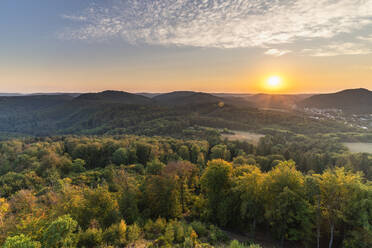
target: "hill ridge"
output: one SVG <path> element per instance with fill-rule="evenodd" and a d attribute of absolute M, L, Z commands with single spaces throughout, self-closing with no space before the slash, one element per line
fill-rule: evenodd
<path fill-rule="evenodd" d="M 361 114 L 372 113 L 372 92 L 367 89 L 363 88 L 357 88 L 355 89 L 348 89 L 340 91 L 335 93 L 321 94 L 315 95 L 303 100 L 299 104 L 300 107 L 316 108 L 323 109 L 340 109 L 346 113 L 351 114 Z"/>

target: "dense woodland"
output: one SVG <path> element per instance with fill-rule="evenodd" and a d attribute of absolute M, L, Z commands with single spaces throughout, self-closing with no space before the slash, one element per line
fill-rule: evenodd
<path fill-rule="evenodd" d="M 0 209 L 0 246 L 5 248 L 70 247 L 254 247 L 372 247 L 372 155 L 365 153 L 350 153 L 342 142 L 349 141 L 372 142 L 372 134 L 336 121 L 315 120 L 303 113 L 294 111 L 271 111 L 259 109 L 237 99 L 224 99 L 204 93 L 178 92 L 158 96 L 153 99 L 124 92 L 108 91 L 94 94 L 51 96 L 0 97 Z M 243 141 L 229 141 L 220 135 L 231 130 L 254 131 L 265 135 L 256 145 Z"/>
<path fill-rule="evenodd" d="M 0 243 L 5 247 L 210 247 L 260 247 L 258 237 L 264 237 L 277 247 L 372 247 L 372 189 L 371 180 L 372 156 L 367 154 L 350 154 L 340 142 L 340 136 L 328 134 L 309 136 L 271 130 L 256 146 L 246 142 L 222 140 L 217 130 L 205 129 L 202 139 L 132 136 L 69 136 L 11 139 L 0 143 Z M 244 235 L 249 238 L 244 242 L 233 241 L 230 232 Z"/>

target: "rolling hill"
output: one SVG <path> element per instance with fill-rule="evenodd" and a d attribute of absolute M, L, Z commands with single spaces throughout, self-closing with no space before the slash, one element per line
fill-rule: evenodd
<path fill-rule="evenodd" d="M 26 112 L 40 110 L 49 108 L 57 106 L 68 102 L 74 99 L 72 96 L 66 95 L 34 95 L 30 96 L 4 96 L 0 97 L 0 113 L 2 114 L 16 112 Z"/>
<path fill-rule="evenodd" d="M 80 95 L 74 99 L 75 103 L 77 100 L 78 102 L 85 101 L 107 103 L 133 104 L 137 104 L 141 105 L 145 104 L 149 104 L 152 100 L 144 96 L 130 93 L 121 91 L 102 91 L 104 92 L 94 93 L 88 93 Z"/>
<path fill-rule="evenodd" d="M 350 130 L 344 126 L 334 123 L 324 123 L 310 119 L 305 121 L 301 113 L 295 113 L 291 111 L 283 112 L 263 110 L 252 106 L 250 102 L 240 97 L 219 97 L 206 93 L 185 91 L 168 93 L 156 96 L 152 99 L 141 95 L 117 91 L 103 91 L 105 92 L 83 94 L 76 97 L 68 95 L 40 95 L 13 97 L 0 97 L 0 134 L 8 136 L 20 134 L 24 135 L 41 136 L 72 134 L 129 134 L 182 136 L 183 132 L 191 127 L 200 126 L 204 127 L 225 128 L 236 130 L 255 130 L 267 128 L 281 128 L 298 132 L 313 132 L 312 129 L 325 131 Z M 304 129 L 302 125 L 307 125 Z"/>
<path fill-rule="evenodd" d="M 217 103 L 223 100 L 220 98 L 207 93 L 188 91 L 176 91 L 169 93 L 163 94 L 153 97 L 154 102 L 161 105 L 191 105 L 209 103 Z"/>
<path fill-rule="evenodd" d="M 0 93 L 0 97 L 7 96 L 5 97 L 14 96 L 21 96 L 24 94 L 14 93 Z"/>
<path fill-rule="evenodd" d="M 308 108 L 331 109 L 340 109 L 344 112 L 348 114 L 365 114 L 369 113 L 372 114 L 372 91 L 365 89 L 362 88 L 358 89 L 350 89 L 341 91 L 336 93 L 315 95 L 303 100 L 297 105 L 303 108 Z"/>

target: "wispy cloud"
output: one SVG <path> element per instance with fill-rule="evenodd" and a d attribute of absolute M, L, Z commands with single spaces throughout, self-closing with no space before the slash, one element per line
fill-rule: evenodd
<path fill-rule="evenodd" d="M 320 57 L 327 56 L 348 55 L 349 55 L 372 54 L 372 47 L 364 44 L 346 42 L 344 43 L 335 43 L 325 46 L 317 48 L 311 49 L 305 49 L 304 48 L 303 53 L 312 56 L 316 56 Z"/>
<path fill-rule="evenodd" d="M 357 37 L 359 40 L 371 42 L 372 44 L 372 34 L 368 36 L 359 36 Z"/>
<path fill-rule="evenodd" d="M 81 16 L 69 15 L 64 14 L 60 16 L 64 19 L 75 21 L 86 21 L 87 18 L 85 16 Z"/>
<path fill-rule="evenodd" d="M 265 54 L 268 55 L 274 56 L 278 57 L 286 54 L 292 52 L 289 50 L 284 50 L 274 49 L 270 49 L 266 51 Z"/>
<path fill-rule="evenodd" d="M 63 18 L 79 22 L 58 35 L 62 38 L 67 39 L 94 40 L 104 40 L 119 37 L 130 43 L 144 43 L 158 45 L 166 45 L 229 48 L 250 47 L 270 47 L 274 45 L 291 43 L 299 41 L 320 38 L 332 38 L 343 33 L 351 33 L 372 25 L 372 0 L 233 0 L 111 0 L 104 3 L 93 5 L 77 15 L 65 15 Z M 276 49 L 269 49 L 265 54 L 279 56 L 289 52 Z"/>

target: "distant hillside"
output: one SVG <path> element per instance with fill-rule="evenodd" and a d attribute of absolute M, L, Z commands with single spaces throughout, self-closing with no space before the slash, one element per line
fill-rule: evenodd
<path fill-rule="evenodd" d="M 245 97 L 245 99 L 253 103 L 256 107 L 266 109 L 266 108 L 273 109 L 289 109 L 291 108 L 300 101 L 312 95 L 300 94 L 294 95 L 284 94 L 280 95 L 272 94 L 256 94 L 251 96 Z"/>
<path fill-rule="evenodd" d="M 0 93 L 0 97 L 3 96 L 22 96 L 22 94 L 18 93 Z"/>
<path fill-rule="evenodd" d="M 25 134 L 47 132 L 54 125 L 44 117 L 43 113 L 51 111 L 72 101 L 73 97 L 66 95 L 59 96 L 41 95 L 35 96 L 22 96 L 0 97 L 0 133 L 4 132 L 7 133 L 21 133 Z"/>
<path fill-rule="evenodd" d="M 190 105 L 210 103 L 218 103 L 222 101 L 223 101 L 223 99 L 219 97 L 217 97 L 207 93 L 188 91 L 176 91 L 174 92 L 168 93 L 160 95 L 153 97 L 153 99 L 157 104 L 164 105 Z"/>
<path fill-rule="evenodd" d="M 36 95 L 32 96 L 6 96 L 0 97 L 0 113 L 9 112 L 13 112 L 32 111 L 49 108 L 66 103 L 72 100 L 74 97 L 67 95 Z"/>
<path fill-rule="evenodd" d="M 305 99 L 298 104 L 301 107 L 315 108 L 324 109 L 332 109 L 330 108 L 340 109 L 349 114 L 355 114 L 372 113 L 372 91 L 365 89 L 348 89 L 340 92 L 329 94 L 323 94 L 315 95 L 309 98 Z"/>
<path fill-rule="evenodd" d="M 16 93 L 0 93 L 0 97 L 4 96 L 8 97 L 17 96 L 60 96 L 65 95 L 69 96 L 76 97 L 82 94 L 83 93 L 61 93 L 57 92 L 53 93 L 44 93 L 40 92 L 42 93 L 32 93 L 28 94 Z"/>
<path fill-rule="evenodd" d="M 0 97 L 0 133 L 19 135 L 20 134 L 43 136 L 66 134 L 128 134 L 181 136 L 186 132 L 190 132 L 189 128 L 197 126 L 221 128 L 228 128 L 234 130 L 257 130 L 265 128 L 280 128 L 297 132 L 329 132 L 337 130 L 351 130 L 349 128 L 337 123 L 329 122 L 325 123 L 308 119 L 304 123 L 304 116 L 295 112 L 283 112 L 262 110 L 257 108 L 252 108 L 250 102 L 240 97 L 218 97 L 206 93 L 186 91 L 168 93 L 156 96 L 152 99 L 140 95 L 117 91 L 103 91 L 105 92 L 83 94 L 77 97 L 66 95 L 41 95 L 6 97 Z"/>
<path fill-rule="evenodd" d="M 223 98 L 227 97 L 228 98 L 233 97 L 237 97 L 241 98 L 253 96 L 255 94 L 241 93 L 210 93 L 213 95 L 219 97 L 225 97 Z"/>
<path fill-rule="evenodd" d="M 40 95 L 45 96 L 67 96 L 76 97 L 82 94 L 83 93 L 62 93 L 57 92 L 53 93 L 37 93 L 27 94 L 23 96 L 42 96 Z"/>
<path fill-rule="evenodd" d="M 224 93 L 213 93 L 213 95 L 226 99 L 233 100 L 235 102 L 240 101 L 240 105 L 245 102 L 245 105 L 263 109 L 292 109 L 294 105 L 306 98 L 307 98 L 313 95 L 309 94 L 262 94 L 264 93 L 258 94 L 246 94 Z"/>
<path fill-rule="evenodd" d="M 91 93 L 83 94 L 77 97 L 76 97 L 74 101 L 90 101 L 106 103 L 111 103 L 132 104 L 147 104 L 151 102 L 151 99 L 147 97 L 140 95 L 119 91 L 102 91 L 104 92 L 96 93 Z"/>

